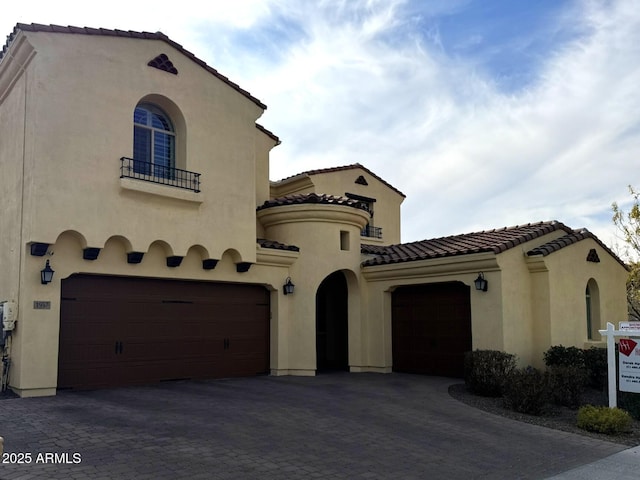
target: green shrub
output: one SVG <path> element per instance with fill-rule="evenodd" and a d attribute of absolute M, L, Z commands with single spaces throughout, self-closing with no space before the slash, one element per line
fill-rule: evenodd
<path fill-rule="evenodd" d="M 635 420 L 640 420 L 640 393 L 624 392 L 618 392 L 618 402 L 619 406 L 629 413 Z"/>
<path fill-rule="evenodd" d="M 587 373 L 588 381 L 589 386 L 604 392 L 607 390 L 608 374 L 607 351 L 605 348 L 599 348 L 593 347 L 583 351 L 584 362 Z"/>
<path fill-rule="evenodd" d="M 551 347 L 543 354 L 544 358 L 544 362 L 547 367 L 558 366 L 564 366 L 585 368 L 584 350 L 574 347 L 565 347 L 560 345 Z"/>
<path fill-rule="evenodd" d="M 580 367 L 557 365 L 548 369 L 552 402 L 556 404 L 573 408 L 577 408 L 580 404 L 581 396 L 585 388 L 587 377 L 585 369 Z"/>
<path fill-rule="evenodd" d="M 498 397 L 502 395 L 503 384 L 507 378 L 515 368 L 516 364 L 516 357 L 515 355 L 493 350 L 477 350 L 465 353 L 465 383 L 467 387 L 472 393 L 483 396 Z"/>
<path fill-rule="evenodd" d="M 505 407 L 521 413 L 533 415 L 541 415 L 544 411 L 545 406 L 548 402 L 549 394 L 548 375 L 539 370 L 532 367 L 528 367 L 524 369 L 515 369 L 507 379 L 504 385 L 504 401 Z"/>
<path fill-rule="evenodd" d="M 602 406 L 598 407 L 587 405 L 579 409 L 577 419 L 577 426 L 585 430 L 595 432 L 609 434 L 617 434 L 631 431 L 632 418 L 626 411 L 616 408 L 610 408 Z"/>

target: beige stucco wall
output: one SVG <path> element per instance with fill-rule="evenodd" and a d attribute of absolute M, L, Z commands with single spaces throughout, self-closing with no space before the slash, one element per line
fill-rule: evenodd
<path fill-rule="evenodd" d="M 23 32 L 17 35 L 0 66 L 0 123 L 2 130 L 0 153 L 3 175 L 0 260 L 5 273 L 0 280 L 0 300 L 11 299 L 18 301 L 18 322 L 13 338 L 10 386 L 23 395 L 55 394 L 60 304 L 60 280 L 74 273 L 85 273 L 255 283 L 267 286 L 272 292 L 271 363 L 276 370 L 286 359 L 286 322 L 278 323 L 279 318 L 288 318 L 287 304 L 280 305 L 281 286 L 298 254 L 258 248 L 256 242 L 255 206 L 268 197 L 268 155 L 276 140 L 255 128 L 255 120 L 262 114 L 262 108 L 162 41 L 96 36 Z M 120 177 L 120 156 L 132 156 L 134 107 L 143 100 L 158 104 L 171 116 L 176 128 L 176 167 L 202 173 L 200 193 Z M 162 52 L 168 55 L 180 74 L 174 75 L 147 66 L 147 62 Z M 41 285 L 38 275 L 48 258 L 55 272 L 53 284 Z M 29 254 L 30 242 L 50 243 L 49 255 L 40 258 Z M 136 266 L 125 261 L 127 251 L 146 252 L 142 263 Z M 96 261 L 82 260 L 83 247 L 102 248 Z M 201 261 L 209 258 L 222 259 L 214 270 L 203 270 Z M 178 268 L 166 267 L 166 256 L 185 256 Z M 237 273 L 235 263 L 254 263 L 248 273 Z M 34 310 L 34 300 L 51 302 L 48 310 Z"/>
<path fill-rule="evenodd" d="M 2 273 L 0 277 L 0 300 L 18 300 L 19 288 L 20 264 L 23 251 L 21 244 L 22 202 L 23 192 L 22 173 L 29 174 L 23 171 L 25 140 L 24 133 L 26 93 L 29 80 L 24 70 L 29 58 L 29 52 L 25 52 L 24 58 L 4 57 L 0 71 L 0 125 L 2 129 L 0 133 L 0 167 L 2 187 L 0 192 L 0 266 Z"/>
<path fill-rule="evenodd" d="M 316 368 L 316 294 L 321 282 L 334 271 L 342 271 L 347 279 L 349 311 L 349 365 L 361 365 L 363 353 L 361 341 L 362 331 L 360 268 L 360 252 L 359 233 L 368 220 L 368 213 L 356 208 L 338 205 L 314 204 L 300 204 L 267 208 L 259 211 L 258 216 L 269 239 L 295 245 L 300 248 L 300 257 L 290 268 L 290 276 L 295 286 L 294 294 L 283 299 L 289 309 L 290 318 L 284 321 L 287 329 L 286 348 L 288 352 L 287 360 L 271 370 L 275 375 L 290 374 L 314 375 Z M 341 240 L 346 233 L 349 238 L 348 245 L 342 245 Z"/>
<path fill-rule="evenodd" d="M 344 170 L 311 175 L 317 193 L 328 193 L 336 195 L 343 195 L 350 193 L 376 199 L 373 205 L 374 215 L 370 222 L 371 226 L 382 227 L 382 239 L 367 238 L 362 241 L 368 243 L 388 245 L 401 243 L 400 231 L 401 225 L 400 207 L 404 197 L 371 175 L 363 169 L 357 169 Z M 356 180 L 361 174 L 369 185 L 356 184 Z"/>
<path fill-rule="evenodd" d="M 470 298 L 472 317 L 472 338 L 473 348 L 504 350 L 504 344 L 502 318 L 503 300 L 501 295 L 502 285 L 501 275 L 494 253 L 482 253 L 428 260 L 367 267 L 363 268 L 367 301 L 365 314 L 367 328 L 365 332 L 366 356 L 366 364 L 369 370 L 382 371 L 392 371 L 392 340 L 391 336 L 392 314 L 392 292 L 399 286 L 458 281 L 470 286 Z M 482 271 L 489 283 L 488 292 L 475 291 L 474 281 Z"/>
<path fill-rule="evenodd" d="M 273 138 L 256 128 L 255 131 L 256 152 L 255 171 L 256 198 L 255 199 L 256 205 L 260 205 L 270 199 L 269 162 L 269 154 L 271 149 L 275 147 L 277 143 Z M 259 238 L 264 238 L 264 229 L 260 223 L 256 218 L 256 233 Z"/>
<path fill-rule="evenodd" d="M 628 272 L 596 242 L 592 239 L 586 239 L 572 246 L 550 254 L 545 259 L 549 269 L 549 285 L 551 301 L 550 322 L 550 345 L 559 345 L 583 347 L 591 343 L 599 344 L 600 336 L 595 334 L 594 342 L 588 342 L 585 290 L 590 279 L 594 279 L 599 289 L 600 307 L 600 328 L 606 328 L 606 323 L 611 322 L 617 327 L 619 321 L 627 321 L 626 291 L 625 286 Z M 595 249 L 601 262 L 590 262 L 585 259 L 591 249 Z"/>
<path fill-rule="evenodd" d="M 145 251 L 153 241 L 162 240 L 170 245 L 175 255 L 184 255 L 192 245 L 204 245 L 212 258 L 219 258 L 227 248 L 234 248 L 244 261 L 255 262 L 255 241 L 256 171 L 264 175 L 265 166 L 256 167 L 256 120 L 263 112 L 259 106 L 162 41 L 86 35 L 27 33 L 27 37 L 37 53 L 27 70 L 30 79 L 26 112 L 27 139 L 25 161 L 34 178 L 26 185 L 24 227 L 25 240 L 52 243 L 61 231 L 76 230 L 85 236 L 89 246 L 100 246 L 112 235 L 119 234 L 129 239 L 134 250 Z M 119 178 L 120 156 L 132 156 L 133 133 L 132 116 L 136 104 L 145 98 L 165 109 L 175 123 L 178 167 L 201 173 L 201 193 L 175 195 L 175 188 Z M 166 53 L 180 73 L 175 75 L 147 66 L 147 62 L 161 53 Z"/>
<path fill-rule="evenodd" d="M 289 273 L 289 267 L 298 257 L 298 252 L 287 252 L 258 248 L 257 253 L 259 260 L 247 273 L 237 273 L 233 251 L 226 252 L 214 270 L 203 270 L 204 249 L 198 247 L 190 248 L 180 266 L 172 268 L 166 266 L 167 247 L 161 241 L 152 244 L 140 264 L 128 264 L 126 260 L 127 244 L 126 239 L 117 237 L 109 239 L 95 261 L 83 260 L 82 256 L 83 238 L 75 232 L 68 231 L 60 235 L 49 249 L 50 255 L 44 257 L 26 256 L 22 283 L 17 326 L 14 336 L 11 387 L 24 396 L 49 395 L 54 394 L 57 380 L 57 369 L 61 281 L 75 273 L 83 273 L 207 281 L 246 283 L 263 285 L 271 291 L 271 310 L 272 314 L 270 350 L 272 368 L 277 369 L 288 362 L 287 344 L 289 327 L 285 319 L 289 318 L 288 310 L 289 306 L 288 299 L 282 294 L 281 287 Z M 46 259 L 50 260 L 51 266 L 55 272 L 53 283 L 43 286 L 39 280 L 39 271 L 43 268 Z M 34 301 L 50 302 L 51 308 L 46 310 L 34 309 Z"/>
<path fill-rule="evenodd" d="M 526 257 L 526 251 L 564 235 L 564 231 L 556 231 L 498 254 L 486 253 L 379 266 L 365 267 L 363 273 L 367 302 L 363 307 L 366 318 L 365 339 L 367 364 L 388 371 L 392 368 L 391 309 L 392 293 L 398 286 L 443 282 L 460 281 L 471 287 L 470 294 L 472 318 L 472 341 L 474 349 L 494 349 L 516 354 L 520 365 L 543 366 L 543 352 L 553 345 L 585 347 L 598 342 L 587 342 L 585 288 L 590 278 L 596 279 L 599 289 L 601 310 L 600 317 L 602 327 L 609 321 L 616 323 L 626 318 L 625 284 L 627 271 L 594 241 L 589 239 L 564 248 L 545 257 Z M 473 284 L 478 272 L 483 272 L 490 285 L 487 292 L 476 291 Z M 585 262 L 590 248 L 597 248 L 601 263 Z"/>
<path fill-rule="evenodd" d="M 551 346 L 551 297 L 548 267 L 545 262 L 544 257 L 540 256 L 527 258 L 527 265 L 530 271 L 531 291 L 531 328 L 532 352 L 537 352 L 532 356 L 530 364 L 537 367 L 543 367 L 542 353 Z"/>
<path fill-rule="evenodd" d="M 591 278 L 598 282 L 602 324 L 625 319 L 625 269 L 592 240 L 582 241 L 545 257 L 525 258 L 527 250 L 564 234 L 557 231 L 500 254 L 484 253 L 361 268 L 360 242 L 387 244 L 400 243 L 400 206 L 404 197 L 360 167 L 294 178 L 270 189 L 268 178 L 269 152 L 277 142 L 254 126 L 263 109 L 164 42 L 101 36 L 32 33 L 19 34 L 0 67 L 0 160 L 5 188 L 1 189 L 0 265 L 7 274 L 0 277 L 0 298 L 18 301 L 18 322 L 13 341 L 11 386 L 23 395 L 54 394 L 56 387 L 61 280 L 75 273 L 86 273 L 264 284 L 271 292 L 271 373 L 313 375 L 316 368 L 316 293 L 322 281 L 335 270 L 344 272 L 348 287 L 349 364 L 352 371 L 392 371 L 391 292 L 403 285 L 458 281 L 470 286 L 473 348 L 504 350 L 518 355 L 522 364 L 538 364 L 542 351 L 555 344 L 582 345 L 586 340 L 584 288 Z M 200 194 L 119 177 L 120 156 L 132 156 L 132 110 L 144 99 L 155 102 L 169 112 L 177 128 L 177 166 L 203 174 Z M 350 193 L 376 199 L 373 225 L 384 228 L 382 241 L 360 237 L 360 232 L 370 219 L 367 212 L 341 205 L 302 204 L 254 210 L 272 195 L 313 192 L 340 195 Z M 176 76 L 145 65 L 159 53 L 167 54 L 180 73 Z M 300 252 L 257 248 L 256 236 L 300 247 Z M 39 274 L 47 258 L 56 272 L 52 285 L 40 285 Z M 29 255 L 29 242 L 50 243 L 49 255 L 40 258 Z M 480 271 L 490 283 L 488 292 L 478 292 L 472 286 Z M 96 261 L 82 260 L 82 248 L 102 248 Z M 127 264 L 126 252 L 146 252 L 142 264 Z M 289 276 L 297 286 L 294 295 L 284 297 L 281 287 Z M 166 256 L 185 256 L 179 268 L 166 267 Z M 595 264 L 585 261 L 589 248 L 597 249 L 602 262 Z M 202 259 L 221 259 L 215 270 L 202 270 Z M 252 262 L 249 272 L 237 273 L 235 263 Z M 48 310 L 34 310 L 34 301 L 51 302 Z M 360 174 L 366 178 L 368 186 L 354 183 Z"/>
<path fill-rule="evenodd" d="M 516 354 L 520 365 L 538 365 L 541 358 L 540 354 L 533 339 L 536 335 L 536 328 L 534 311 L 538 311 L 541 307 L 537 302 L 545 302 L 544 298 L 540 297 L 539 292 L 534 293 L 533 286 L 538 280 L 529 270 L 527 260 L 527 252 L 536 247 L 558 238 L 566 234 L 563 230 L 557 230 L 520 245 L 501 253 L 497 257 L 501 272 L 501 292 L 503 304 L 502 313 L 504 351 Z"/>
<path fill-rule="evenodd" d="M 362 238 L 363 243 L 382 245 L 397 244 L 401 242 L 401 221 L 400 208 L 404 198 L 403 196 L 373 176 L 364 169 L 356 167 L 298 176 L 291 179 L 276 183 L 272 188 L 272 196 L 282 196 L 297 193 L 307 193 L 328 194 L 338 196 L 344 196 L 348 193 L 375 199 L 376 201 L 373 206 L 374 216 L 370 223 L 373 226 L 382 228 L 382 239 L 367 237 Z M 355 183 L 359 176 L 363 176 L 369 185 L 364 185 Z"/>

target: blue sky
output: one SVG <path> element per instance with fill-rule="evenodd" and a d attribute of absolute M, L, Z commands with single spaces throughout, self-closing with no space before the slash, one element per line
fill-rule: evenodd
<path fill-rule="evenodd" d="M 271 152 L 271 179 L 279 179 L 310 169 L 361 163 L 407 194 L 403 207 L 403 242 L 557 218 L 573 228 L 587 227 L 612 247 L 616 240 L 611 221 L 611 202 L 629 205 L 628 184 L 640 187 L 640 12 L 636 0 L 275 0 L 151 2 L 112 2 L 88 9 L 85 2 L 47 2 L 38 0 L 3 6 L 0 28 L 7 35 L 18 22 L 161 31 L 269 105 L 259 122 L 279 136 L 284 143 Z"/>

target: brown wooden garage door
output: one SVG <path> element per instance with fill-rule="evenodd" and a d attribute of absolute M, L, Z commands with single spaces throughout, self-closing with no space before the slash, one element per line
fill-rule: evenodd
<path fill-rule="evenodd" d="M 400 287 L 392 293 L 392 341 L 393 371 L 459 377 L 463 376 L 464 353 L 472 349 L 471 326 L 470 293 L 469 287 L 459 282 Z"/>
<path fill-rule="evenodd" d="M 269 372 L 269 292 L 262 286 L 119 277 L 75 275 L 62 281 L 62 294 L 60 327 L 58 388 L 89 388 L 150 383 L 166 380 L 188 378 L 213 378 L 254 375 Z"/>

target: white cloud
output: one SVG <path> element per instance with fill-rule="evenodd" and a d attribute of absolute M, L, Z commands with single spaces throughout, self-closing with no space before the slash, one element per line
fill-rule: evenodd
<path fill-rule="evenodd" d="M 410 41 L 405 31 L 403 44 L 383 41 L 390 31 L 381 24 L 373 31 L 353 23 L 327 25 L 322 17 L 307 21 L 308 42 L 296 44 L 278 67 L 255 81 L 256 88 L 271 107 L 263 121 L 284 139 L 284 144 L 273 152 L 273 177 L 278 178 L 307 169 L 360 161 L 408 194 L 404 207 L 404 240 L 556 218 L 574 227 L 585 226 L 604 235 L 603 240 L 611 243 L 613 236 L 609 211 L 611 202 L 633 181 L 633 166 L 639 167 L 640 109 L 638 50 L 640 43 L 639 13 L 630 8 L 632 2 L 582 3 L 563 20 L 582 23 L 584 35 L 556 50 L 543 62 L 539 77 L 526 90 L 513 94 L 501 92 L 492 81 L 461 60 L 443 58 L 440 50 L 431 43 Z M 401 18 L 387 19 L 394 29 L 406 25 Z"/>
<path fill-rule="evenodd" d="M 272 179 L 281 178 L 309 169 L 361 162 L 408 195 L 403 207 L 403 241 L 556 218 L 575 228 L 585 226 L 610 243 L 614 240 L 609 211 L 612 200 L 624 204 L 627 184 L 640 184 L 636 171 L 640 170 L 640 13 L 634 0 L 578 0 L 558 15 L 547 32 L 580 31 L 581 35 L 559 46 L 537 64 L 539 69 L 523 89 L 507 92 L 500 89 L 500 83 L 478 67 L 478 59 L 446 57 L 435 19 L 440 14 L 465 8 L 466 0 L 428 2 L 393 0 L 299 2 L 295 0 L 214 1 L 203 3 L 187 0 L 180 2 L 111 2 L 96 14 L 79 2 L 30 2 L 28 7 L 15 2 L 5 6 L 0 26 L 8 34 L 17 21 L 84 25 L 137 30 L 160 30 L 257 96 L 270 107 L 260 122 L 282 138 L 283 144 L 272 151 Z"/>

